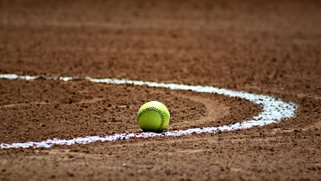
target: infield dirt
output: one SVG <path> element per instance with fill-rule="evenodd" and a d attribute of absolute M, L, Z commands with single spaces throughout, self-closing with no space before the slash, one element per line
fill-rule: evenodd
<path fill-rule="evenodd" d="M 78 180 L 226 180 L 321 180 L 321 5 L 321 1 L 257 1 L 253 0 L 239 1 L 234 0 L 216 1 L 56 1 L 22 1 L 2 0 L 0 6 L 1 23 L 0 28 L 0 73 L 13 73 L 21 75 L 32 75 L 124 78 L 138 80 L 181 83 L 196 85 L 208 85 L 274 96 L 298 105 L 296 116 L 280 123 L 246 130 L 214 134 L 195 135 L 173 138 L 134 139 L 84 145 L 58 146 L 48 149 L 0 149 L 0 180 L 46 180 L 50 179 L 65 180 L 71 179 Z M 77 136 L 102 135 L 123 132 L 141 132 L 135 120 L 136 111 L 143 103 L 152 100 L 159 100 L 167 105 L 172 115 L 169 131 L 197 127 L 225 125 L 250 118 L 262 111 L 260 107 L 244 100 L 216 95 L 142 87 L 96 84 L 82 80 L 67 82 L 39 79 L 34 81 L 12 80 L 0 80 L 0 144 L 27 141 L 39 141 L 50 138 L 72 138 Z"/>

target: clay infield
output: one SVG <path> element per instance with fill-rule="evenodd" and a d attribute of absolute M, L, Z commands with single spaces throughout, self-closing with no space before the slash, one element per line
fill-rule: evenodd
<path fill-rule="evenodd" d="M 33 1 L 12 1 L 2 0 L 0 6 L 1 23 L 0 28 L 0 75 L 11 74 L 41 76 L 33 81 L 0 79 L 0 143 L 10 144 L 19 142 L 40 141 L 51 139 L 71 139 L 77 137 L 113 135 L 119 133 L 142 133 L 136 122 L 136 112 L 143 103 L 156 99 L 167 105 L 171 113 L 171 122 L 167 131 L 185 130 L 191 128 L 216 127 L 233 124 L 254 117 L 263 111 L 263 107 L 248 100 L 216 94 L 207 94 L 188 91 L 142 86 L 105 84 L 89 82 L 85 77 L 137 80 L 192 85 L 212 86 L 274 97 L 297 106 L 294 115 L 277 123 L 234 131 L 198 134 L 175 137 L 133 138 L 108 142 L 96 142 L 88 144 L 58 145 L 48 148 L 20 148 L 0 149 L 0 180 L 210 180 L 321 180 L 321 3 L 317 1 L 271 1 L 265 2 L 252 0 L 242 1 L 230 0 L 224 1 Z M 60 77 L 64 76 L 79 77 L 72 81 L 48 80 L 44 77 Z"/>

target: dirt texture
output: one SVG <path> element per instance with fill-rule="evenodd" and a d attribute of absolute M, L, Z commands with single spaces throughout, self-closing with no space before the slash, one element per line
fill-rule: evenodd
<path fill-rule="evenodd" d="M 11 73 L 26 75 L 126 78 L 126 79 L 214 86 L 273 96 L 296 103 L 298 107 L 295 117 L 276 124 L 240 131 L 167 138 L 133 139 L 83 145 L 57 146 L 47 149 L 0 149 L 0 180 L 209 180 L 321 180 L 321 1 L 314 0 L 301 1 L 297 0 L 263 1 L 256 0 L 180 1 L 176 0 L 152 1 L 72 1 L 52 0 L 46 1 L 24 0 L 1 0 L 0 5 L 0 74 Z M 262 111 L 260 107 L 244 100 L 217 95 L 134 86 L 97 84 L 82 79 L 68 82 L 40 79 L 32 81 L 0 79 L 0 143 L 7 143 L 44 140 L 50 138 L 72 138 L 80 136 L 133 132 L 141 132 L 136 122 L 135 114 L 141 104 L 148 101 L 158 100 L 166 104 L 172 115 L 169 131 L 198 127 L 226 125 L 250 118 Z"/>

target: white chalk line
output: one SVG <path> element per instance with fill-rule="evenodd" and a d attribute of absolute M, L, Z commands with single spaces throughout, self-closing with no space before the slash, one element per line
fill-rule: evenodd
<path fill-rule="evenodd" d="M 100 141 L 104 142 L 128 139 L 133 138 L 171 137 L 175 137 L 194 134 L 212 133 L 232 131 L 251 128 L 257 126 L 263 126 L 274 123 L 277 123 L 281 121 L 295 116 L 297 105 L 291 102 L 288 103 L 276 98 L 268 96 L 245 92 L 213 87 L 213 86 L 188 85 L 169 83 L 162 83 L 142 81 L 119 79 L 104 78 L 98 79 L 96 78 L 86 77 L 83 79 L 95 83 L 99 83 L 123 85 L 148 86 L 148 87 L 165 88 L 173 90 L 183 90 L 204 93 L 218 94 L 231 97 L 238 97 L 262 106 L 262 112 L 250 119 L 233 124 L 214 127 L 193 128 L 184 130 L 169 131 L 161 133 L 153 133 L 149 132 L 137 133 L 120 133 L 103 136 L 94 136 L 78 137 L 70 139 L 59 139 L 55 138 L 37 142 L 29 141 L 31 142 L 11 143 L 0 143 L 0 148 L 4 149 L 15 148 L 49 148 L 55 145 L 87 144 Z M 5 79 L 20 79 L 28 81 L 34 80 L 38 78 L 43 78 L 49 80 L 57 80 L 66 81 L 79 80 L 79 78 L 73 77 L 56 77 L 34 76 L 21 76 L 14 74 L 0 74 L 0 78 Z"/>

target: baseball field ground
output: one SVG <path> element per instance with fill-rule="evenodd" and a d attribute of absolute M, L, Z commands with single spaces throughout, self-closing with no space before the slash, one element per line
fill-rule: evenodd
<path fill-rule="evenodd" d="M 0 180 L 321 180 L 321 0 L 274 0 L 270 1 L 250 0 L 181 1 L 177 0 L 142 1 L 64 0 L 0 0 Z M 163 133 L 143 132 L 137 123 L 136 114 L 141 105 L 149 101 L 159 101 L 165 104 L 170 112 L 171 118 L 168 128 Z"/>

